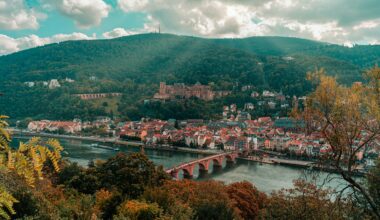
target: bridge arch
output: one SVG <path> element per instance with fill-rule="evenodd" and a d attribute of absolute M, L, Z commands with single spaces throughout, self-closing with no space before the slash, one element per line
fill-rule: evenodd
<path fill-rule="evenodd" d="M 195 165 L 196 164 L 193 164 L 182 168 L 181 170 L 183 171 L 183 177 L 186 178 L 190 178 L 190 180 L 193 176 L 193 172 Z"/>
<path fill-rule="evenodd" d="M 213 166 L 217 166 L 222 167 L 223 163 L 223 158 L 222 158 L 216 157 L 218 158 L 214 158 L 212 159 L 213 163 Z"/>
<path fill-rule="evenodd" d="M 208 171 L 209 169 L 210 160 L 204 160 L 206 161 L 201 161 L 198 163 L 199 167 L 199 171 L 200 170 Z"/>

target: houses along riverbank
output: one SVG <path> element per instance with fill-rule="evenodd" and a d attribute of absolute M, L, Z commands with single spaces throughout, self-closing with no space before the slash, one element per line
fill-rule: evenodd
<path fill-rule="evenodd" d="M 176 152 L 187 153 L 192 153 L 202 155 L 211 155 L 220 153 L 223 151 L 213 150 L 208 150 L 194 149 L 182 147 L 162 146 L 149 146 L 145 145 L 141 142 L 137 141 L 129 141 L 121 140 L 118 138 L 112 138 L 90 137 L 70 135 L 52 134 L 53 133 L 35 132 L 25 131 L 17 129 L 8 129 L 17 138 L 39 136 L 37 137 L 53 138 L 71 140 L 87 141 L 114 146 L 115 150 L 118 146 L 123 147 L 134 147 L 138 149 L 144 146 L 144 149 L 148 149 L 160 151 Z M 337 172 L 331 168 L 323 168 L 319 166 L 315 163 L 310 161 L 306 161 L 287 159 L 271 157 L 262 158 L 249 156 L 251 157 L 239 157 L 238 160 L 257 162 L 261 164 L 263 163 L 271 165 L 280 165 L 304 169 L 308 169 L 310 168 L 318 170 L 322 170 L 328 172 Z M 366 173 L 361 169 L 357 172 L 357 176 L 362 176 Z"/>

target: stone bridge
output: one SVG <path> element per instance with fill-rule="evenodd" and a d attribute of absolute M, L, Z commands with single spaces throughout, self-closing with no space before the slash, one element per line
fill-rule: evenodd
<path fill-rule="evenodd" d="M 235 163 L 238 156 L 238 152 L 232 152 L 228 153 L 224 153 L 210 156 L 181 164 L 174 167 L 165 171 L 175 179 L 178 179 L 178 174 L 182 169 L 184 174 L 184 178 L 192 178 L 194 169 L 197 164 L 199 165 L 199 169 L 200 173 L 206 173 L 208 172 L 211 161 L 213 161 L 214 168 L 215 167 L 222 167 L 224 159 L 227 159 L 227 163 Z"/>

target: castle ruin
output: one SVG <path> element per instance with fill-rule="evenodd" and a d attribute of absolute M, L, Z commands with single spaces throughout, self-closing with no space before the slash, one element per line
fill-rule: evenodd
<path fill-rule="evenodd" d="M 207 85 L 202 85 L 198 83 L 192 86 L 187 86 L 183 83 L 176 83 L 173 85 L 168 85 L 167 86 L 165 82 L 160 82 L 160 85 L 159 92 L 154 95 L 154 99 L 164 100 L 177 99 L 177 98 L 184 99 L 188 99 L 192 97 L 196 97 L 202 100 L 208 101 L 228 95 L 232 92 L 228 91 L 213 91 L 211 87 Z"/>

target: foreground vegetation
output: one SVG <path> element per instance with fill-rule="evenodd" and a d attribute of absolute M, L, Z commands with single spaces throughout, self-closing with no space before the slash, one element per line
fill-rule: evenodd
<path fill-rule="evenodd" d="M 293 189 L 286 189 L 267 195 L 257 190 L 250 182 L 240 182 L 226 185 L 221 182 L 213 181 L 196 182 L 189 180 L 174 181 L 170 179 L 161 166 L 155 166 L 145 155 L 140 153 L 127 154 L 120 153 L 106 161 L 90 162 L 87 168 L 82 167 L 64 160 L 59 156 L 62 149 L 58 142 L 53 140 L 45 141 L 35 138 L 26 143 L 22 143 L 18 149 L 9 149 L 10 137 L 4 129 L 6 123 L 2 120 L 1 132 L 0 195 L 0 214 L 2 218 L 53 219 L 201 219 L 339 219 L 375 219 L 376 215 L 364 200 L 356 200 L 350 196 L 344 197 L 335 197 L 336 192 L 330 189 L 322 189 L 309 182 L 302 180 L 295 180 Z M 377 166 L 368 176 L 368 184 L 378 207 L 380 191 L 378 184 L 380 168 L 380 162 Z"/>

